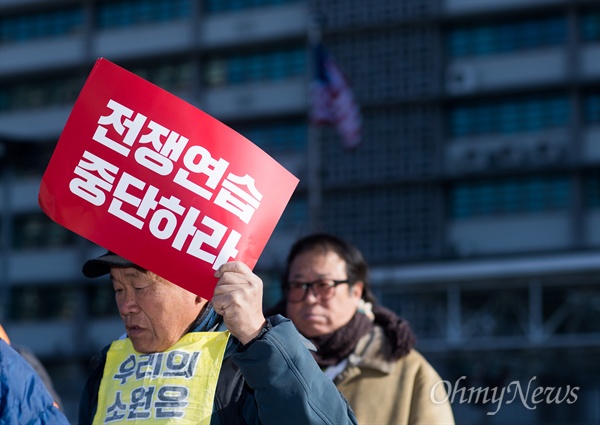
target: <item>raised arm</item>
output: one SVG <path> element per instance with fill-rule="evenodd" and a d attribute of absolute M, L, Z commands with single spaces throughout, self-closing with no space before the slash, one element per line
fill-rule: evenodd
<path fill-rule="evenodd" d="M 253 405 L 248 409 L 255 409 L 261 425 L 279 425 L 283 423 L 291 425 L 324 424 L 332 425 L 357 424 L 355 416 L 345 399 L 332 382 L 320 369 L 307 348 L 306 339 L 299 334 L 291 321 L 280 316 L 275 316 L 265 320 L 262 311 L 262 282 L 244 263 L 232 262 L 221 266 L 215 275 L 219 278 L 212 302 L 216 311 L 223 315 L 225 324 L 232 334 L 238 338 L 242 344 L 231 358 L 238 366 L 248 385 L 253 391 Z"/>

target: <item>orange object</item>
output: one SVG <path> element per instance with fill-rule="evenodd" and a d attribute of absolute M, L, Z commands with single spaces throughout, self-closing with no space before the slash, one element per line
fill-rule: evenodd
<path fill-rule="evenodd" d="M 10 344 L 10 340 L 1 324 L 0 326 L 0 339 L 2 339 L 8 343 L 9 344 Z"/>

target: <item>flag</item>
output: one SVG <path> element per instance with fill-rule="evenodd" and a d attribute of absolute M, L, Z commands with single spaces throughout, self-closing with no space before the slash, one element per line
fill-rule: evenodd
<path fill-rule="evenodd" d="M 315 75 L 312 83 L 311 98 L 311 122 L 316 125 L 331 125 L 335 126 L 342 139 L 342 146 L 347 149 L 354 149 L 361 143 L 362 120 L 359 106 L 356 101 L 347 78 L 331 56 L 319 43 L 314 47 L 315 67 Z"/>

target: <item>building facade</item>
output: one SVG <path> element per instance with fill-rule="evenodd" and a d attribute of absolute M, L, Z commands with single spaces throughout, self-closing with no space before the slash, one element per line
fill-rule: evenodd
<path fill-rule="evenodd" d="M 546 402 L 534 410 L 520 402 L 504 405 L 493 415 L 499 404 L 463 401 L 458 394 L 452 404 L 460 423 L 600 423 L 600 409 L 600 191 L 600 9 L 594 1 L 580 0 L 194 0 L 0 0 L 0 319 L 12 338 L 32 348 L 47 364 L 72 422 L 76 422 L 76 407 L 90 357 L 122 332 L 108 279 L 89 280 L 81 277 L 81 263 L 104 250 L 53 224 L 36 204 L 40 179 L 75 100 L 96 58 L 104 57 L 192 103 L 242 133 L 300 178 L 300 184 L 255 269 L 266 281 L 266 304 L 278 298 L 278 279 L 289 244 L 312 228 L 309 221 L 308 90 L 310 80 L 309 23 L 319 18 L 323 42 L 349 77 L 363 115 L 363 141 L 357 150 L 343 151 L 334 128 L 320 130 L 321 228 L 348 238 L 361 248 L 372 266 L 372 280 L 379 299 L 411 322 L 418 336 L 418 346 L 451 385 L 465 375 L 471 387 L 503 387 L 515 382 L 553 388 L 580 387 L 576 403 Z"/>

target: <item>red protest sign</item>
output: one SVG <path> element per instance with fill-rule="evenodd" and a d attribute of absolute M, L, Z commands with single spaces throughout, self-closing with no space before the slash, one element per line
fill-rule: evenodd
<path fill-rule="evenodd" d="M 58 224 L 207 299 L 211 298 L 216 282 L 213 271 L 226 261 L 239 260 L 253 268 L 273 231 L 298 182 L 294 176 L 254 144 L 222 123 L 188 103 L 105 59 L 98 59 L 72 110 L 41 182 L 39 202 L 43 211 Z"/>

